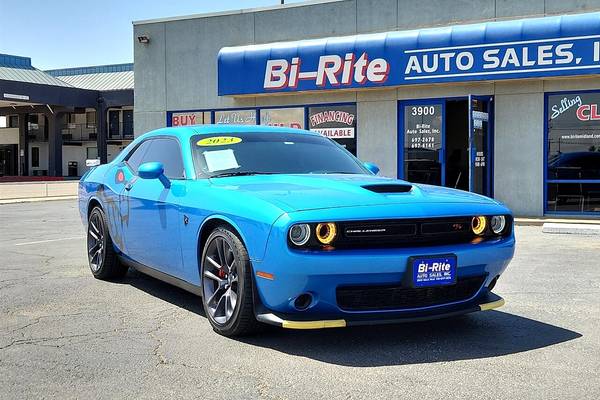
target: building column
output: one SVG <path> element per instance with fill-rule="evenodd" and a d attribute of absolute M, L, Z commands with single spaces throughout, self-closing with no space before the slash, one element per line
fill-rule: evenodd
<path fill-rule="evenodd" d="M 108 134 L 107 125 L 107 120 L 106 116 L 107 110 L 106 104 L 103 97 L 99 96 L 98 100 L 98 104 L 96 107 L 96 116 L 97 138 L 97 146 L 98 156 L 102 164 L 107 163 L 107 138 Z"/>
<path fill-rule="evenodd" d="M 29 114 L 18 114 L 19 130 L 19 154 L 17 155 L 18 159 L 18 168 L 20 176 L 29 176 L 29 160 L 28 131 L 28 120 Z"/>
<path fill-rule="evenodd" d="M 62 137 L 60 121 L 63 113 L 56 113 L 52 114 L 48 114 L 48 149 L 49 161 L 48 176 L 53 176 L 58 177 L 63 176 L 62 165 Z"/>

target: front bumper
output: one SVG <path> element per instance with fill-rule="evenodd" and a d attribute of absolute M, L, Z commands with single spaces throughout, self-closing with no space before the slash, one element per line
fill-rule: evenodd
<path fill-rule="evenodd" d="M 263 260 L 253 262 L 258 303 L 271 312 L 278 314 L 299 316 L 290 320 L 310 319 L 303 316 L 312 315 L 311 320 L 336 319 L 354 320 L 360 318 L 362 314 L 393 314 L 397 312 L 408 314 L 436 309 L 439 305 L 424 307 L 416 309 L 390 310 L 349 311 L 340 308 L 337 302 L 337 287 L 398 285 L 403 281 L 410 256 L 433 256 L 443 254 L 454 254 L 457 258 L 457 278 L 484 277 L 483 283 L 476 294 L 464 300 L 465 304 L 485 294 L 492 280 L 503 273 L 513 256 L 515 243 L 514 236 L 476 243 L 468 243 L 427 247 L 382 249 L 318 251 L 298 251 L 279 245 L 284 238 L 275 238 L 270 240 Z M 310 294 L 313 299 L 309 307 L 301 311 L 295 307 L 294 302 L 297 297 L 305 293 Z"/>
<path fill-rule="evenodd" d="M 503 298 L 488 291 L 485 295 L 480 297 L 476 302 L 466 303 L 451 309 L 440 307 L 436 312 L 427 312 L 412 316 L 404 315 L 389 315 L 385 317 L 381 316 L 346 320 L 347 319 L 305 320 L 293 320 L 284 318 L 294 318 L 294 316 L 284 315 L 279 315 L 262 309 L 256 316 L 259 321 L 268 324 L 278 326 L 283 328 L 305 330 L 311 329 L 340 328 L 349 326 L 386 324 L 427 321 L 428 320 L 453 317 L 479 311 L 484 311 L 502 307 L 505 303 Z"/>

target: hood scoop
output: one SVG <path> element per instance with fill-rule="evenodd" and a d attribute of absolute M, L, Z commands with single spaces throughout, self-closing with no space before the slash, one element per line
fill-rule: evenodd
<path fill-rule="evenodd" d="M 385 194 L 389 194 L 404 193 L 412 191 L 412 185 L 408 184 L 372 184 L 368 185 L 363 185 L 362 187 L 367 190 L 377 193 Z"/>

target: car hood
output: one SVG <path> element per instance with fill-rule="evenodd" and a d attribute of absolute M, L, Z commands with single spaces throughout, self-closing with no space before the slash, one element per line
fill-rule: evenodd
<path fill-rule="evenodd" d="M 312 210 L 329 208 L 384 205 L 414 203 L 447 203 L 451 204 L 462 203 L 497 204 L 494 200 L 475 194 L 463 191 L 430 185 L 412 184 L 405 181 L 369 175 L 321 174 L 289 175 L 280 174 L 276 175 L 263 175 L 217 178 L 211 179 L 211 184 L 222 189 L 243 192 L 274 204 L 287 212 Z"/>

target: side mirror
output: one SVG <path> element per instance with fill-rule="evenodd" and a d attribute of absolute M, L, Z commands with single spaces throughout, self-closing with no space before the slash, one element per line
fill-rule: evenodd
<path fill-rule="evenodd" d="M 380 170 L 380 169 L 376 164 L 369 162 L 365 162 L 364 161 L 363 166 L 375 175 L 377 175 Z"/>
<path fill-rule="evenodd" d="M 171 185 L 169 180 L 164 174 L 164 167 L 162 163 L 158 162 L 147 162 L 140 165 L 138 169 L 138 174 L 140 178 L 145 179 L 159 179 L 165 188 L 170 188 Z"/>

